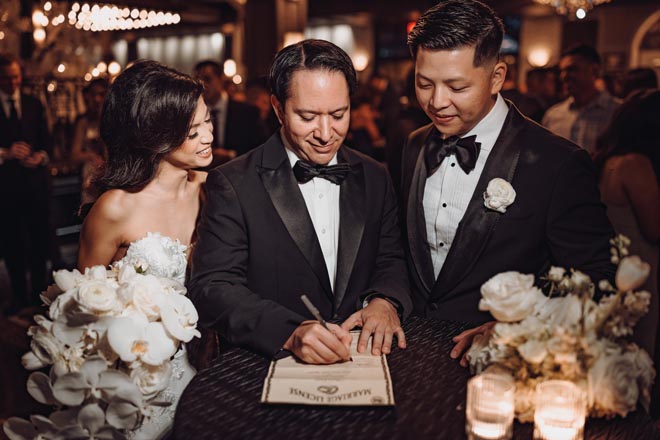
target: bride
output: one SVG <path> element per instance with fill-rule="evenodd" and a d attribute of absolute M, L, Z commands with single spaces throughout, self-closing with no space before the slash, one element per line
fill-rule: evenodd
<path fill-rule="evenodd" d="M 202 99 L 202 85 L 188 76 L 153 61 L 143 61 L 135 64 L 119 75 L 111 87 L 104 105 L 100 131 L 108 150 L 108 160 L 103 175 L 97 183 L 103 192 L 85 219 L 81 233 L 78 260 L 79 270 L 93 266 L 139 262 L 150 273 L 175 279 L 183 283 L 185 278 L 187 258 L 194 241 L 195 229 L 206 173 L 193 169 L 208 166 L 212 160 L 212 126 L 208 110 Z M 178 399 L 195 372 L 181 349 L 172 362 L 172 375 L 168 388 L 161 393 L 159 400 L 168 399 L 172 405 L 165 407 L 152 406 L 139 429 L 132 434 L 135 439 L 153 439 L 165 436 L 171 427 Z"/>

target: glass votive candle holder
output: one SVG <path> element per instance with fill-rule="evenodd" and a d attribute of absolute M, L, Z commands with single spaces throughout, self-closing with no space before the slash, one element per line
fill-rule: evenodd
<path fill-rule="evenodd" d="M 467 387 L 466 416 L 466 433 L 469 440 L 476 440 L 511 439 L 513 431 L 514 405 L 514 395 L 515 385 L 511 376 L 489 373 L 484 373 L 469 379 Z"/>
<path fill-rule="evenodd" d="M 560 380 L 550 380 L 538 384 L 536 388 L 534 422 L 534 440 L 583 440 L 586 411 L 586 393 L 572 382 Z"/>

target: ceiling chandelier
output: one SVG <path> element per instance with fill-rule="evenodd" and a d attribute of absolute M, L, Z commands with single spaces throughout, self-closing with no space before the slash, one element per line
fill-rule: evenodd
<path fill-rule="evenodd" d="M 557 13 L 567 15 L 571 15 L 575 14 L 580 18 L 583 18 L 587 11 L 598 5 L 610 2 L 612 0 L 534 0 L 536 3 L 553 7 L 556 9 Z M 579 17 L 580 14 L 583 17 Z"/>

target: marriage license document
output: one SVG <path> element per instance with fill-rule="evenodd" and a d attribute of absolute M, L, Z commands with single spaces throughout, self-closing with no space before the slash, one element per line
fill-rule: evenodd
<path fill-rule="evenodd" d="M 390 373 L 385 355 L 375 356 L 371 355 L 371 343 L 362 355 L 356 351 L 359 332 L 352 332 L 353 336 L 351 351 L 352 361 L 329 365 L 311 365 L 303 363 L 293 356 L 272 361 L 264 384 L 261 401 L 263 403 L 356 406 L 393 406 L 394 402 Z"/>

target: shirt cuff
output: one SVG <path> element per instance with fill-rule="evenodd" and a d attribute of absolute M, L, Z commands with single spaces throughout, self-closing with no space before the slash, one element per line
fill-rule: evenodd
<path fill-rule="evenodd" d="M 402 320 L 403 312 L 403 308 L 399 301 L 394 298 L 387 297 L 386 295 L 379 293 L 373 293 L 366 296 L 362 304 L 362 308 L 366 308 L 371 300 L 377 298 L 381 298 L 387 301 L 394 306 L 396 310 L 400 320 Z"/>

